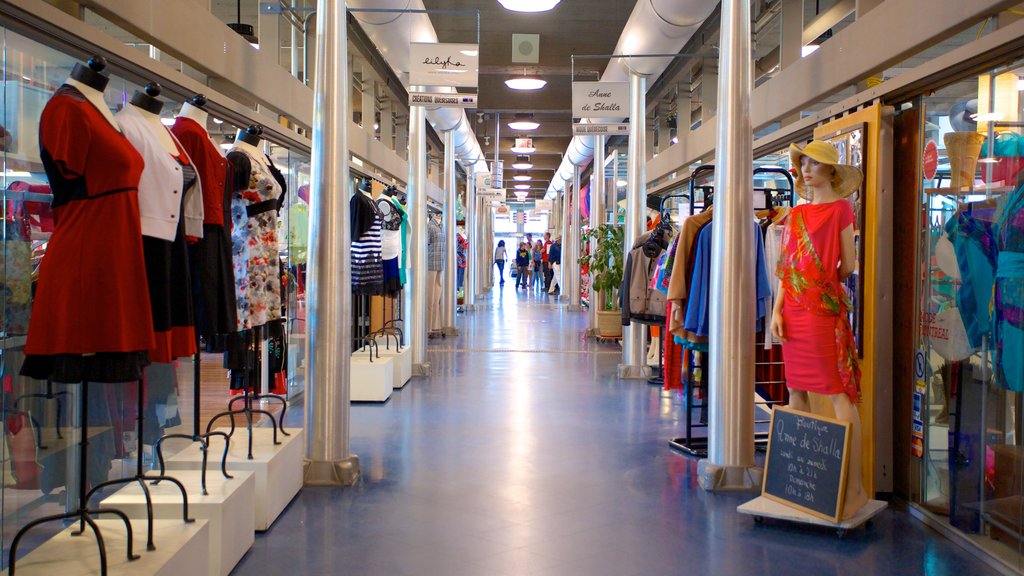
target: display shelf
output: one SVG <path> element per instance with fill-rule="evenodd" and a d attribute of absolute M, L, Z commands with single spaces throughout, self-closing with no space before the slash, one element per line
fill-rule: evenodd
<path fill-rule="evenodd" d="M 255 472 L 235 470 L 231 479 L 218 475 L 210 475 L 206 482 L 207 494 L 203 495 L 201 472 L 193 470 L 178 470 L 173 475 L 187 488 L 190 513 L 195 518 L 209 522 L 209 575 L 214 576 L 227 576 L 253 544 L 255 536 Z M 136 483 L 121 489 L 102 501 L 100 507 L 120 509 L 133 520 L 146 518 L 146 506 L 144 494 Z M 180 519 L 181 495 L 177 488 L 166 483 L 149 486 L 153 504 L 154 518 L 164 520 Z"/>
<path fill-rule="evenodd" d="M 390 397 L 393 390 L 396 357 L 388 357 L 383 354 L 379 357 L 375 357 L 371 360 L 368 352 L 361 351 L 353 354 L 350 361 L 351 402 L 386 402 Z M 377 347 L 373 347 L 375 356 Z"/>
<path fill-rule="evenodd" d="M 253 460 L 247 459 L 247 443 L 243 441 L 231 441 L 228 456 L 228 471 L 233 474 L 237 471 L 252 471 L 255 476 L 255 531 L 264 531 L 268 529 L 301 488 L 303 480 L 304 429 L 289 429 L 290 436 L 279 436 L 280 444 L 273 444 L 272 428 L 266 427 L 253 428 Z M 200 470 L 202 463 L 202 454 L 199 444 L 193 444 L 168 459 L 166 463 L 169 474 L 174 475 L 176 470 Z M 221 453 L 224 449 L 222 437 L 216 436 L 210 439 L 209 450 L 213 453 Z M 207 481 L 212 482 L 214 475 L 209 475 Z M 245 433 L 240 429 L 236 439 Z"/>
<path fill-rule="evenodd" d="M 205 520 L 184 524 L 180 519 L 174 520 L 154 520 L 154 536 L 158 545 L 155 551 L 142 551 L 139 559 L 129 562 L 126 557 L 126 536 L 123 523 L 119 520 L 100 519 L 95 521 L 102 532 L 105 544 L 109 576 L 209 576 L 209 525 Z M 91 576 L 99 573 L 100 561 L 96 540 L 91 535 L 76 537 L 71 534 L 79 529 L 76 522 L 18 560 L 15 573 L 19 576 Z M 136 553 L 146 538 L 146 522 L 135 522 L 132 526 Z M 180 501 L 177 508 L 180 516 Z"/>

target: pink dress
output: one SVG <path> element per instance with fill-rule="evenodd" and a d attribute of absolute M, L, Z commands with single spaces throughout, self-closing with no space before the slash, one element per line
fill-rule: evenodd
<path fill-rule="evenodd" d="M 855 222 L 851 204 L 846 199 L 824 204 L 803 204 L 793 209 L 789 216 L 789 228 L 781 249 L 785 252 L 778 273 L 784 286 L 783 323 L 785 340 L 782 344 L 787 386 L 791 389 L 829 395 L 847 392 L 855 402 L 859 375 L 855 355 L 851 359 L 850 346 L 852 333 L 849 322 L 845 291 L 838 277 L 838 265 L 841 258 L 841 232 Z M 794 257 L 793 251 L 804 230 L 814 252 Z"/>

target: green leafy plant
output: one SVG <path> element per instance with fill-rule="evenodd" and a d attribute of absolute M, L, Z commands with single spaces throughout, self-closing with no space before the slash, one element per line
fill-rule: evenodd
<path fill-rule="evenodd" d="M 600 309 L 610 311 L 619 310 L 619 305 L 616 293 L 622 281 L 624 262 L 624 229 L 620 226 L 603 224 L 595 228 L 589 230 L 581 236 L 581 254 L 585 252 L 586 247 L 592 239 L 596 240 L 592 252 L 583 256 L 580 260 L 580 266 L 586 266 L 593 275 L 592 291 L 594 295 L 601 294 L 604 300 Z"/>

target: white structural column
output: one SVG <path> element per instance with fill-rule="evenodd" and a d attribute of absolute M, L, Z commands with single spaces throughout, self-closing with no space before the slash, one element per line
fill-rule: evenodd
<path fill-rule="evenodd" d="M 455 130 L 450 130 L 444 133 L 444 201 L 443 212 L 444 232 L 446 239 L 445 265 L 443 277 L 441 312 L 442 329 L 444 333 L 450 335 L 457 334 L 458 330 L 455 325 L 456 313 L 457 250 L 456 239 L 456 190 L 457 186 L 455 152 Z"/>
<path fill-rule="evenodd" d="M 307 338 L 304 352 L 307 359 L 305 401 L 306 455 L 304 482 L 311 485 L 352 485 L 359 478 L 359 459 L 349 452 L 350 371 L 352 314 L 350 258 L 349 187 L 347 128 L 347 104 L 349 97 L 344 80 L 348 75 L 346 52 L 347 40 L 346 13 L 343 3 L 320 0 L 318 6 L 316 59 L 318 72 L 314 86 L 314 108 L 310 202 L 309 251 L 309 267 L 307 275 Z"/>
<path fill-rule="evenodd" d="M 592 162 L 592 174 L 590 200 L 590 228 L 594 229 L 603 224 L 604 220 L 605 181 L 604 172 L 605 146 L 605 135 L 597 135 L 595 141 L 594 158 Z M 593 273 L 591 273 L 590 284 L 589 319 L 589 324 L 592 334 L 597 334 L 598 325 L 597 312 L 604 303 L 599 301 L 601 297 L 593 289 Z M 596 248 L 596 241 L 592 240 L 590 244 L 590 253 L 593 254 Z"/>
<path fill-rule="evenodd" d="M 474 274 L 476 281 L 475 289 L 477 298 L 484 298 L 487 288 L 487 279 L 485 275 L 490 265 L 486 251 L 487 241 L 486 242 L 487 230 L 484 219 L 489 214 L 488 203 L 478 197 L 477 196 L 476 203 L 475 228 L 476 232 L 475 237 L 472 241 L 471 247 L 476 255 L 476 261 L 478 265 L 475 269 Z"/>
<path fill-rule="evenodd" d="M 464 276 L 464 307 L 467 313 L 475 308 L 475 300 L 477 285 L 476 279 L 478 263 L 477 259 L 478 229 L 476 221 L 477 213 L 477 201 L 475 185 L 475 175 L 471 166 L 467 171 L 465 204 L 466 210 L 465 217 L 467 238 L 469 245 L 466 255 L 467 261 L 467 266 Z"/>
<path fill-rule="evenodd" d="M 571 310 L 582 310 L 580 292 L 581 285 L 580 278 L 579 253 L 580 233 L 582 218 L 580 207 L 582 203 L 581 196 L 581 170 L 580 166 L 575 166 L 573 172 L 573 190 L 571 194 L 571 203 L 569 215 L 568 240 L 563 240 L 563 270 L 565 270 L 569 306 Z"/>
<path fill-rule="evenodd" d="M 411 106 L 409 125 L 409 173 L 407 193 L 411 232 L 410 237 L 411 256 L 409 260 L 411 273 L 406 286 L 406 302 L 410 304 L 404 319 L 404 333 L 412 349 L 413 375 L 430 375 L 430 366 L 426 358 L 426 346 L 428 330 L 427 319 L 427 169 L 426 124 L 425 109 L 421 106 Z"/>
<path fill-rule="evenodd" d="M 624 236 L 624 249 L 626 256 L 645 229 L 646 183 L 645 129 L 646 119 L 645 105 L 646 99 L 646 76 L 630 71 L 630 132 L 628 141 L 627 174 L 627 201 Z M 646 364 L 645 349 L 646 327 L 634 322 L 623 329 L 623 358 L 618 371 L 619 378 L 645 379 L 651 374 Z"/>
<path fill-rule="evenodd" d="M 750 3 L 746 0 L 723 0 L 721 7 L 721 40 L 715 184 L 715 222 L 713 230 L 710 291 L 709 374 L 708 456 L 698 464 L 698 480 L 705 490 L 755 490 L 761 486 L 760 471 L 754 467 L 754 373 L 755 275 L 754 233 L 751 221 L 753 204 L 752 187 L 753 138 L 750 114 L 750 95 L 752 88 L 750 26 Z"/>
<path fill-rule="evenodd" d="M 566 250 L 569 242 L 570 226 L 570 208 L 569 204 L 571 196 L 570 188 L 572 183 L 566 182 L 560 197 L 561 204 L 560 227 L 559 235 L 561 239 L 561 255 L 559 263 L 559 270 L 558 277 L 552 282 L 557 281 L 559 289 L 559 301 L 568 301 L 569 290 L 566 282 L 568 275 L 566 272 L 567 268 L 565 265 L 566 259 Z"/>

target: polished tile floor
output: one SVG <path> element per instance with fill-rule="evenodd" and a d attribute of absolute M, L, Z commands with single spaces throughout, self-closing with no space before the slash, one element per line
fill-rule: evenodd
<path fill-rule="evenodd" d="M 680 434 L 680 400 L 640 381 L 616 381 L 615 370 L 621 356 L 617 345 L 598 344 L 585 338 L 586 314 L 567 311 L 545 295 L 515 290 L 509 281 L 473 312 L 459 315 L 460 337 L 430 341 L 431 378 L 417 378 L 383 405 L 352 406 L 351 447 L 361 460 L 362 480 L 353 488 L 305 488 L 236 568 L 234 575 L 325 574 L 370 576 L 629 575 L 860 575 L 873 574 L 982 575 L 994 573 L 964 551 L 901 511 L 885 511 L 872 526 L 837 539 L 834 532 L 779 524 L 757 525 L 734 510 L 748 495 L 706 493 L 697 486 L 696 461 L 669 449 L 665 440 Z"/>

